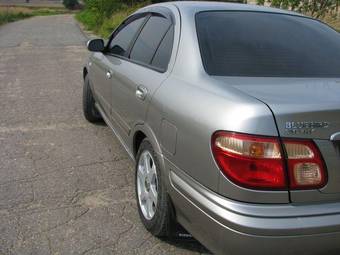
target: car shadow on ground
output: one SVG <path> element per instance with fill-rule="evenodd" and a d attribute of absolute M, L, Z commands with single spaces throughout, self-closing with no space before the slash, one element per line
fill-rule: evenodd
<path fill-rule="evenodd" d="M 206 248 L 190 234 L 179 224 L 177 222 L 175 229 L 173 230 L 175 235 L 171 238 L 161 240 L 166 242 L 171 245 L 175 246 L 179 248 L 188 250 L 202 254 L 207 255 L 212 253 Z"/>
<path fill-rule="evenodd" d="M 185 239 L 180 238 L 176 239 L 162 240 L 168 243 L 181 249 L 185 249 L 190 251 L 195 252 L 206 255 L 212 255 L 212 253 L 199 242 L 195 239 L 193 238 L 189 239 Z"/>

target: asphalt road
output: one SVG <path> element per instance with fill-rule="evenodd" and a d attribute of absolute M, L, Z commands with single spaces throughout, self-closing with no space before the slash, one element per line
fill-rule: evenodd
<path fill-rule="evenodd" d="M 0 27 L 0 254 L 186 254 L 198 254 L 205 251 L 199 244 L 185 241 L 161 241 L 153 237 L 144 229 L 139 220 L 134 196 L 133 165 L 122 147 L 107 126 L 89 124 L 83 118 L 81 105 L 82 91 L 82 66 L 87 54 L 84 44 L 86 39 L 71 15 L 60 15 L 58 16 L 36 17 Z"/>

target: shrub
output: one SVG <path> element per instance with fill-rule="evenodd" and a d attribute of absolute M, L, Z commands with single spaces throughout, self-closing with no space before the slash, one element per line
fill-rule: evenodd
<path fill-rule="evenodd" d="M 4 12 L 0 11 L 0 25 L 10 22 L 11 22 L 22 19 L 33 16 L 32 15 L 32 14 L 20 12 Z"/>
<path fill-rule="evenodd" d="M 107 37 L 125 18 L 136 10 L 150 3 L 150 1 L 148 0 L 139 1 L 135 0 L 122 1 L 116 0 L 83 0 L 85 4 L 85 9 L 77 14 L 76 17 L 78 20 L 84 24 L 85 28 L 94 32 L 103 37 Z"/>
<path fill-rule="evenodd" d="M 66 8 L 70 9 L 74 9 L 78 7 L 79 5 L 78 0 L 63 0 L 63 3 Z"/>

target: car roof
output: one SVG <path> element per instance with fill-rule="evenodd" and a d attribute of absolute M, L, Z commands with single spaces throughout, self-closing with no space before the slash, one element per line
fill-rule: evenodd
<path fill-rule="evenodd" d="M 176 1 L 172 2 L 168 2 L 152 5 L 150 6 L 161 6 L 174 5 L 178 8 L 181 13 L 195 13 L 205 11 L 217 11 L 221 10 L 232 11 L 243 11 L 262 12 L 282 14 L 286 14 L 300 16 L 304 16 L 304 15 L 294 12 L 271 7 L 261 6 L 253 4 L 246 4 L 236 3 L 224 2 L 202 1 Z"/>

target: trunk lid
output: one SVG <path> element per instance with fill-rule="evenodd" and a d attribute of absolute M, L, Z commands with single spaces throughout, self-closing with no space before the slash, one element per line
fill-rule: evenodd
<path fill-rule="evenodd" d="M 292 202 L 306 202 L 326 200 L 340 200 L 340 141 L 331 141 L 332 136 L 340 131 L 340 78 L 324 79 L 312 78 L 263 78 L 229 77 L 215 77 L 216 79 L 221 80 L 225 83 L 238 89 L 251 96 L 256 98 L 266 104 L 272 111 L 277 124 L 278 131 L 281 137 L 288 137 L 313 139 L 319 148 L 326 163 L 328 175 L 328 182 L 326 186 L 320 190 L 302 191 L 295 191 L 291 192 L 291 198 Z"/>
<path fill-rule="evenodd" d="M 246 93 L 262 101 L 270 107 L 275 117 L 280 135 L 287 137 L 322 139 L 329 140 L 332 135 L 340 131 L 340 79 L 306 79 L 300 78 L 296 79 L 290 78 L 226 78 L 229 84 Z"/>

